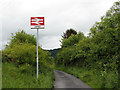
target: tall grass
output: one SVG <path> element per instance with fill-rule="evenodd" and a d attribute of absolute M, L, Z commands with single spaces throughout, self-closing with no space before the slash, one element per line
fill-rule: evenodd
<path fill-rule="evenodd" d="M 54 75 L 53 70 L 50 70 L 46 69 L 47 74 L 46 72 L 46 74 L 41 72 L 39 72 L 39 77 L 37 80 L 35 72 L 34 74 L 29 72 L 30 73 L 25 73 L 21 72 L 21 70 L 15 66 L 15 64 L 4 62 L 2 66 L 2 72 L 3 70 L 2 75 L 2 84 L 3 82 L 2 86 L 3 84 L 2 88 L 51 88 L 53 87 Z"/>

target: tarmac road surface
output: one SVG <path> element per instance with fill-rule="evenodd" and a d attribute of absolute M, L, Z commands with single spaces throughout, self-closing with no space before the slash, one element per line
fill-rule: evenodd
<path fill-rule="evenodd" d="M 78 88 L 82 88 L 86 89 L 84 88 L 89 88 L 90 90 L 94 90 L 91 88 L 85 83 L 79 79 L 78 79 L 75 77 L 62 71 L 56 70 L 54 70 L 55 76 L 54 88 L 75 88 L 73 89 Z M 80 89 L 80 90 L 81 90 L 82 89 Z M 88 90 L 89 89 L 87 89 L 87 90 Z"/>

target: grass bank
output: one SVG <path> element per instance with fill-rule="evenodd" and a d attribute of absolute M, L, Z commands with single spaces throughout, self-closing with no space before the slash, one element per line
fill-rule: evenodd
<path fill-rule="evenodd" d="M 72 66 L 68 67 L 67 65 L 67 67 L 63 66 L 57 66 L 56 68 L 57 70 L 61 70 L 73 75 L 89 85 L 91 88 L 117 88 L 118 86 L 118 73 L 117 73 L 113 71 L 112 71 L 108 73 L 102 72 L 104 73 L 96 73 L 100 71 L 90 70 L 89 70 L 86 68 L 75 67 L 74 65 L 74 67 Z"/>
<path fill-rule="evenodd" d="M 21 72 L 21 70 L 14 65 L 16 64 L 5 62 L 2 64 L 2 88 L 52 88 L 53 86 L 54 78 L 54 74 L 53 69 L 47 69 L 47 68 L 43 71 L 45 72 L 39 72 L 39 77 L 37 81 L 36 77 L 36 73 L 34 72 L 35 73 L 29 72 L 30 73 Z M 41 67 L 40 69 L 42 69 Z"/>

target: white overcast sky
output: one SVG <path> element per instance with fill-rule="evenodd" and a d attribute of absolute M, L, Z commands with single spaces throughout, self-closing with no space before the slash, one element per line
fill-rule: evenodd
<path fill-rule="evenodd" d="M 101 16 L 105 15 L 106 11 L 110 9 L 114 2 L 119 1 L 117 0 L 0 0 L 0 13 L 1 11 L 0 18 L 0 33 L 2 36 L 0 35 L 0 43 L 2 46 L 2 48 L 6 47 L 4 45 L 10 40 L 11 34 L 16 32 L 19 30 L 23 30 L 28 33 L 36 36 L 36 30 L 31 30 L 30 27 L 30 17 L 37 16 L 37 17 L 42 16 L 46 17 L 45 18 L 45 29 L 41 30 L 39 30 L 39 45 L 44 49 L 49 49 L 60 48 L 60 44 L 59 40 L 61 39 L 61 36 L 67 29 L 72 28 L 76 30 L 77 32 L 81 31 L 82 32 L 86 35 L 90 32 L 90 28 L 96 23 L 94 22 L 100 21 Z"/>

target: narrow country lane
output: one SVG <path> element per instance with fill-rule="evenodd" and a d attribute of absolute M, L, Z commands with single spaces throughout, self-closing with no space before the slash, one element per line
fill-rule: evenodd
<path fill-rule="evenodd" d="M 78 79 L 73 76 L 62 71 L 56 70 L 54 71 L 55 75 L 55 79 L 54 88 L 87 88 L 92 89 L 90 87 L 79 79 Z"/>

